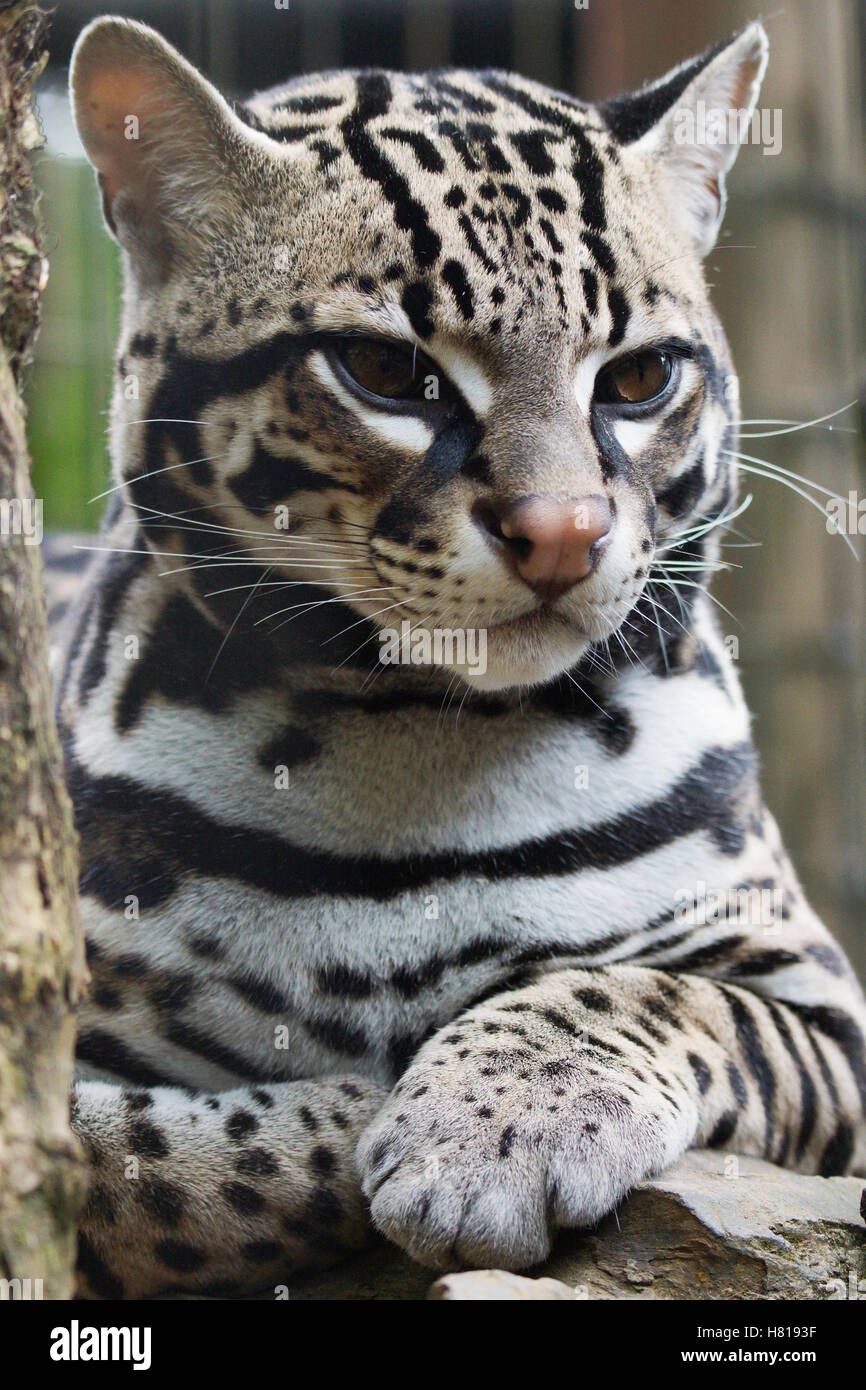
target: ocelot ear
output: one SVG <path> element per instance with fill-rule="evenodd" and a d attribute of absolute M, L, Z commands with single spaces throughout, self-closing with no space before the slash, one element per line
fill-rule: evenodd
<path fill-rule="evenodd" d="M 179 265 L 193 260 L 208 240 L 221 237 L 242 216 L 244 156 L 249 166 L 257 137 L 245 127 L 213 86 L 153 30 L 143 24 L 118 18 L 104 18 L 89 25 L 79 37 L 72 56 L 70 86 L 76 124 L 88 157 L 98 173 L 107 225 L 129 255 L 135 276 L 142 281 L 163 280 Z"/>
<path fill-rule="evenodd" d="M 725 178 L 750 127 L 750 121 L 767 63 L 769 41 L 761 24 L 754 22 L 731 38 L 637 93 L 603 104 L 601 110 L 616 139 L 629 147 L 629 155 L 649 159 L 660 172 L 669 200 L 672 217 L 703 257 L 714 245 L 723 217 L 726 199 Z"/>

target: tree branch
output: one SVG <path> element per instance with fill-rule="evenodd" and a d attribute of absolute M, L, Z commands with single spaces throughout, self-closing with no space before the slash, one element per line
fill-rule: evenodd
<path fill-rule="evenodd" d="M 64 1299 L 71 1296 L 75 1222 L 84 1186 L 82 1162 L 67 1121 L 74 1034 L 73 1010 L 85 978 L 76 904 L 77 863 L 70 804 L 62 781 L 59 749 L 51 711 L 45 614 L 37 540 L 41 534 L 41 507 L 33 500 L 19 387 L 38 327 L 40 294 L 47 276 L 29 156 L 42 141 L 31 107 L 31 85 L 44 66 L 42 16 L 27 0 L 0 0 L 0 749 L 0 1279 L 31 1281 L 29 1296 Z M 27 1286 L 12 1293 L 27 1296 Z"/>

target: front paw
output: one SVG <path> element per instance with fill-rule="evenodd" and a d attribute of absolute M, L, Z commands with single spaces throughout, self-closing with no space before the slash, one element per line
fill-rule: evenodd
<path fill-rule="evenodd" d="M 541 1061 L 484 1056 L 456 1063 L 453 1053 L 445 1064 L 421 1059 L 409 1070 L 363 1136 L 358 1151 L 359 1170 L 375 1226 L 416 1259 L 435 1268 L 476 1267 L 526 1268 L 547 1258 L 555 1229 L 590 1226 L 615 1206 L 638 1181 L 662 1170 L 681 1155 L 694 1136 L 698 1114 L 686 1097 L 672 1102 L 625 1074 L 610 1073 L 572 1058 Z"/>

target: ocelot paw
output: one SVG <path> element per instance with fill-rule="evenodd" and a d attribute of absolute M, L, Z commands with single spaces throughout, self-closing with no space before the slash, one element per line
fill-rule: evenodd
<path fill-rule="evenodd" d="M 680 1156 L 693 1137 L 697 1117 L 688 1101 L 677 1110 L 659 1093 L 636 1094 L 617 1074 L 606 1076 L 571 1058 L 542 1061 L 472 1058 L 457 1063 L 452 1055 L 446 1066 L 422 1060 L 411 1067 L 360 1140 L 358 1166 L 375 1226 L 420 1262 L 437 1268 L 474 1267 L 526 1268 L 547 1257 L 556 1229 L 591 1226 L 612 1209 L 638 1181 L 661 1170 Z"/>

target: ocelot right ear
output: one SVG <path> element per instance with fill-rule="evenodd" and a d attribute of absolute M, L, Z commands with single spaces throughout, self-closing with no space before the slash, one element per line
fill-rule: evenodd
<path fill-rule="evenodd" d="M 169 44 L 146 25 L 119 18 L 104 18 L 91 23 L 81 34 L 73 52 L 70 83 L 75 121 L 86 152 L 97 172 L 107 225 L 129 256 L 134 275 L 143 282 L 164 280 L 179 263 L 189 264 L 208 241 L 222 237 L 242 219 L 244 182 L 266 138 L 246 128 L 215 88 Z"/>
<path fill-rule="evenodd" d="M 761 23 L 754 22 L 720 45 L 680 67 L 639 92 L 601 104 L 601 110 L 617 139 L 626 147 L 626 158 L 643 160 L 659 173 L 672 219 L 702 257 L 714 246 L 726 208 L 725 180 L 748 130 L 768 59 L 768 40 Z"/>

